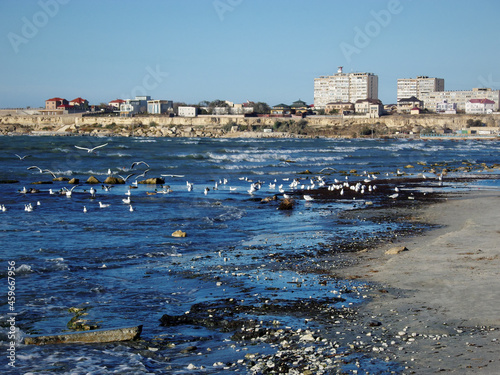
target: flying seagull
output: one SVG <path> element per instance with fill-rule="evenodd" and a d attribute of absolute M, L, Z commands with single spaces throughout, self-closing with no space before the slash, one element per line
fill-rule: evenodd
<path fill-rule="evenodd" d="M 37 169 L 41 172 L 39 173 L 43 173 L 43 171 L 40 167 L 36 166 L 31 166 L 26 169 L 30 170 L 33 169 Z"/>
<path fill-rule="evenodd" d="M 131 168 L 132 169 L 136 166 L 141 164 L 145 164 L 148 168 L 150 167 L 149 164 L 143 161 L 140 161 L 132 163 Z"/>
<path fill-rule="evenodd" d="M 146 169 L 143 173 L 137 176 L 136 176 L 135 180 L 136 180 L 141 177 L 145 177 L 147 172 L 151 169 Z"/>
<path fill-rule="evenodd" d="M 92 148 L 88 148 L 75 145 L 74 147 L 79 149 L 86 150 L 87 150 L 88 153 L 91 153 L 98 148 L 100 148 L 108 145 L 108 143 L 106 143 Z"/>
<path fill-rule="evenodd" d="M 20 160 L 24 160 L 26 158 L 31 156 L 32 155 L 27 155 L 21 156 L 17 154 L 15 154 Z"/>
<path fill-rule="evenodd" d="M 125 183 L 128 179 L 129 178 L 131 177 L 135 174 L 131 173 L 133 174 L 129 174 L 125 177 L 124 177 L 120 175 L 118 175 Z"/>

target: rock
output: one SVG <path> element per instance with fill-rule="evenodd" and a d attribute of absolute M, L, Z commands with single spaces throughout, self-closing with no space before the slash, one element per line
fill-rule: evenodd
<path fill-rule="evenodd" d="M 294 208 L 294 200 L 290 198 L 284 198 L 280 203 L 278 209 L 283 210 L 289 210 Z"/>
<path fill-rule="evenodd" d="M 161 178 L 150 178 L 145 180 L 139 181 L 137 182 L 140 184 L 164 184 L 165 182 L 165 180 Z"/>
<path fill-rule="evenodd" d="M 34 185 L 48 184 L 52 184 L 54 182 L 50 181 L 39 181 L 35 182 L 30 183 Z"/>
<path fill-rule="evenodd" d="M 65 181 L 69 181 L 69 178 L 65 177 L 57 177 L 52 180 L 54 181 L 60 181 L 58 182 Z"/>
<path fill-rule="evenodd" d="M 404 167 L 408 169 L 414 168 L 414 166 L 410 164 L 409 164 Z"/>
<path fill-rule="evenodd" d="M 262 199 L 261 202 L 262 203 L 268 203 L 272 201 L 276 201 L 277 199 L 277 195 L 273 195 L 272 197 L 267 197 Z"/>
<path fill-rule="evenodd" d="M 174 237 L 185 237 L 187 236 L 186 232 L 180 231 L 182 230 L 178 230 L 172 233 L 173 238 Z"/>
<path fill-rule="evenodd" d="M 408 250 L 405 246 L 402 246 L 398 247 L 394 247 L 386 251 L 385 254 L 390 255 L 396 255 L 404 251 L 408 251 Z"/>
<path fill-rule="evenodd" d="M 93 176 L 90 176 L 86 182 L 88 184 L 98 184 L 101 182 L 98 179 Z"/>
<path fill-rule="evenodd" d="M 79 179 L 77 178 L 73 178 L 67 182 L 69 183 L 67 184 L 71 184 L 75 185 L 79 184 Z"/>
<path fill-rule="evenodd" d="M 111 185 L 121 184 L 125 184 L 125 182 L 123 179 L 112 176 L 108 176 L 104 182 L 104 184 Z"/>

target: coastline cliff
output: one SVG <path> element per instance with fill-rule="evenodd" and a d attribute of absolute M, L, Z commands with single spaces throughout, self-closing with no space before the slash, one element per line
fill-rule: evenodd
<path fill-rule="evenodd" d="M 15 111 L 5 112 L 0 114 L 0 134 L 5 135 L 27 134 L 34 135 L 82 135 L 103 136 L 108 135 L 127 136 L 174 137 L 371 137 L 413 135 L 433 131 L 441 134 L 445 130 L 454 131 L 467 128 L 471 121 L 478 121 L 488 127 L 500 127 L 500 116 L 494 114 L 488 115 L 467 115 L 463 114 L 451 115 L 432 114 L 420 115 L 389 115 L 376 118 L 369 118 L 358 116 L 310 116 L 305 118 L 275 117 L 216 116 L 178 117 L 171 117 L 154 115 L 130 117 L 66 115 L 49 116 L 45 115 L 18 115 Z"/>

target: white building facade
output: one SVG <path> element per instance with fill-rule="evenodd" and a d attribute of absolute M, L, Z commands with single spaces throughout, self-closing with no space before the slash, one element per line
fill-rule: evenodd
<path fill-rule="evenodd" d="M 489 88 L 473 88 L 475 89 L 463 91 L 452 91 L 432 92 L 424 94 L 421 99 L 424 103 L 424 108 L 425 108 L 431 111 L 436 111 L 438 103 L 442 103 L 444 101 L 451 104 L 456 104 L 456 111 L 466 111 L 466 103 L 472 99 L 487 99 L 494 102 L 493 111 L 498 111 L 500 100 L 500 91 Z"/>
<path fill-rule="evenodd" d="M 465 112 L 468 114 L 488 114 L 492 113 L 495 109 L 495 102 L 491 100 L 485 99 L 470 99 L 466 104 L 465 108 Z"/>
<path fill-rule="evenodd" d="M 167 113 L 173 111 L 173 101 L 171 100 L 148 100 L 147 103 L 147 112 L 151 114 L 160 114 Z"/>
<path fill-rule="evenodd" d="M 435 92 L 444 91 L 444 79 L 440 78 L 431 78 L 427 76 L 418 76 L 417 78 L 403 79 L 397 79 L 397 98 L 398 102 L 403 99 L 414 97 L 421 100 L 423 95 L 431 92 Z"/>
<path fill-rule="evenodd" d="M 126 99 L 125 102 L 120 105 L 120 116 L 132 116 L 139 113 L 145 113 L 147 110 L 147 102 L 152 98 L 149 96 L 136 96 L 135 99 Z"/>
<path fill-rule="evenodd" d="M 197 115 L 197 109 L 196 107 L 188 106 L 179 106 L 178 109 L 178 116 L 183 117 L 196 117 Z"/>
<path fill-rule="evenodd" d="M 314 105 L 315 109 L 324 109 L 328 103 L 336 102 L 353 103 L 359 100 L 370 99 L 378 99 L 378 76 L 371 73 L 342 73 L 342 67 L 339 67 L 338 71 L 335 75 L 327 76 L 323 76 L 314 79 Z"/>

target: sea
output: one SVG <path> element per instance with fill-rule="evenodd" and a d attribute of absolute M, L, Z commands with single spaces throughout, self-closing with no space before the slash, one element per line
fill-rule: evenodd
<path fill-rule="evenodd" d="M 213 309 L 218 319 L 257 321 L 259 326 L 318 335 L 327 328 L 288 307 L 320 300 L 336 311 L 351 310 L 365 302 L 367 284 L 361 280 L 338 280 L 323 270 L 342 266 L 333 257 L 324 259 L 325 247 L 335 249 L 336 244 L 389 235 L 412 224 L 401 222 L 384 223 L 342 218 L 343 212 L 376 206 L 381 197 L 375 196 L 375 188 L 357 196 L 338 195 L 333 199 L 314 199 L 316 191 L 334 185 L 346 190 L 358 183 L 375 185 L 385 180 L 421 179 L 427 185 L 421 190 L 443 193 L 477 189 L 498 189 L 497 170 L 491 166 L 499 162 L 500 142 L 491 140 L 349 139 L 235 138 L 171 138 L 52 136 L 1 136 L 0 141 L 0 305 L 1 373 L 6 374 L 193 374 L 274 373 L 270 362 L 266 370 L 257 366 L 258 358 L 271 358 L 281 346 L 264 340 L 235 339 L 233 330 L 199 323 L 165 325 L 159 320 L 165 315 L 180 317 L 191 315 L 194 306 L 216 306 L 223 301 L 238 302 L 240 315 L 221 316 Z M 25 336 L 69 333 L 76 318 L 92 328 L 107 329 L 142 325 L 141 339 L 135 343 L 122 342 L 85 344 L 24 345 Z M 404 370 L 395 360 L 388 361 L 366 352 L 361 363 L 358 355 L 356 371 L 349 359 L 333 362 L 314 373 L 400 373 Z M 292 209 L 280 210 L 279 203 L 286 193 L 295 201 Z M 110 185 L 103 183 L 108 176 L 127 177 L 126 184 Z M 473 174 L 482 177 L 468 183 L 450 178 Z M 156 185 L 135 183 L 155 176 L 165 181 Z M 54 176 L 79 179 L 78 184 L 69 185 L 67 181 L 53 181 Z M 92 175 L 100 181 L 92 186 L 85 182 Z M 176 230 L 186 233 L 185 237 L 171 236 Z M 258 310 L 263 305 L 287 307 Z M 336 353 L 343 352 L 342 343 L 337 343 Z M 439 174 L 445 167 L 448 172 L 441 180 Z"/>

